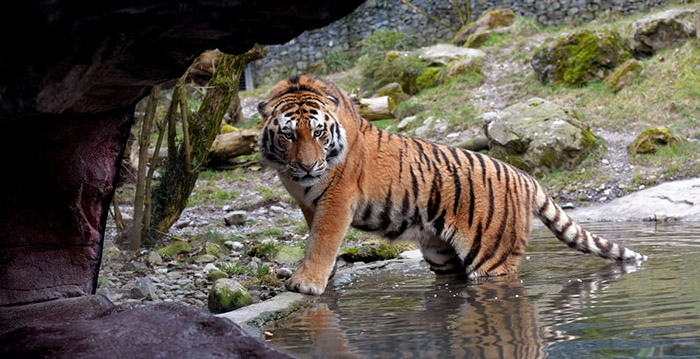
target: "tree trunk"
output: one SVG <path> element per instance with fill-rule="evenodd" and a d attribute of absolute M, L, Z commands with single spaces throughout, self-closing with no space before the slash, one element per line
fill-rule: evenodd
<path fill-rule="evenodd" d="M 354 101 L 357 106 L 362 117 L 368 120 L 379 120 L 395 118 L 396 105 L 393 99 L 388 96 L 381 96 L 383 97 L 369 98 L 360 98 L 359 102 L 355 96 Z"/>
<path fill-rule="evenodd" d="M 229 164 L 231 160 L 238 156 L 251 154 L 255 152 L 259 134 L 261 130 L 260 128 L 253 128 L 251 129 L 244 129 L 228 133 L 217 135 L 212 145 L 211 151 L 209 153 L 209 157 L 208 167 L 216 167 Z"/>
<path fill-rule="evenodd" d="M 174 161 L 169 157 L 164 166 L 164 170 L 159 182 L 152 194 L 152 229 L 165 234 L 172 225 L 180 216 L 186 205 L 199 173 L 207 160 L 212 143 L 218 132 L 219 126 L 227 108 L 238 91 L 238 86 L 240 78 L 248 63 L 265 51 L 264 47 L 257 45 L 252 49 L 243 55 L 222 55 L 217 64 L 216 69 L 209 83 L 207 92 L 197 113 L 191 114 L 188 119 L 188 134 L 190 158 L 190 163 L 185 163 L 186 155 L 184 145 L 178 148 Z M 169 147 L 169 151 L 177 150 Z M 187 111 L 186 107 L 180 110 Z"/>
<path fill-rule="evenodd" d="M 149 98 L 146 112 L 139 135 L 139 157 L 138 167 L 133 219 L 132 225 L 123 233 L 120 242 L 130 250 L 135 250 L 141 247 L 144 210 L 144 202 L 146 190 L 146 166 L 152 125 L 154 121 L 156 109 L 160 92 L 160 85 L 156 85 L 152 90 Z"/>

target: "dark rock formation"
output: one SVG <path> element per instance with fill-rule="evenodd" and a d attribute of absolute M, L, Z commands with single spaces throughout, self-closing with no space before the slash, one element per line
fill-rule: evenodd
<path fill-rule="evenodd" d="M 68 317 L 64 320 L 38 324 L 32 323 L 22 328 L 0 335 L 0 357 L 7 358 L 148 358 L 273 358 L 286 359 L 292 357 L 269 347 L 260 340 L 249 337 L 235 324 L 228 319 L 220 318 L 195 307 L 172 303 L 159 304 L 135 309 L 128 306 L 117 306 L 102 311 L 89 318 L 80 318 Z"/>
<path fill-rule="evenodd" d="M 19 304 L 94 293 L 101 252 L 101 242 L 114 180 L 131 124 L 134 105 L 156 84 L 180 76 L 195 57 L 205 50 L 217 47 L 227 53 L 240 53 L 249 49 L 255 42 L 267 44 L 287 41 L 306 29 L 321 26 L 351 11 L 360 1 L 234 1 L 222 2 L 200 1 L 175 1 L 155 3 L 139 1 L 98 2 L 34 1 L 0 4 L 0 30 L 3 35 L 3 50 L 0 55 L 0 148 L 9 160 L 5 162 L 0 199 L 0 305 Z"/>

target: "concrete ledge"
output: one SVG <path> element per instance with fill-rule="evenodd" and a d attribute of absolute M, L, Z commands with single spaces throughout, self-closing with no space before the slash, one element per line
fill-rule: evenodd
<path fill-rule="evenodd" d="M 268 322 L 284 318 L 296 311 L 309 305 L 320 297 L 290 292 L 284 292 L 268 300 L 241 308 L 230 312 L 219 314 L 216 316 L 228 319 L 239 325 L 248 335 L 255 337 L 262 337 L 262 328 Z"/>

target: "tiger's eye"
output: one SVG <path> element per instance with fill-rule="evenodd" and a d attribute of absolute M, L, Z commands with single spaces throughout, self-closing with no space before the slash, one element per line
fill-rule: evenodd
<path fill-rule="evenodd" d="M 282 134 L 284 138 L 291 141 L 294 137 L 293 133 L 284 133 Z"/>
<path fill-rule="evenodd" d="M 323 133 L 323 130 L 315 130 L 313 134 L 315 138 L 316 137 L 320 137 Z"/>

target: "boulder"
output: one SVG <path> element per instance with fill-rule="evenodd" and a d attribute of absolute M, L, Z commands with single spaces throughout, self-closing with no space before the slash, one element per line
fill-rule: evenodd
<path fill-rule="evenodd" d="M 533 98 L 523 103 L 519 103 L 508 107 L 501 111 L 488 113 L 483 115 L 485 132 L 490 144 L 490 155 L 504 161 L 533 174 L 545 173 L 558 169 L 572 169 L 585 159 L 594 147 L 596 140 L 592 133 L 578 118 L 574 111 L 566 109 L 554 103 L 538 98 Z"/>
<path fill-rule="evenodd" d="M 615 93 L 622 89 L 626 84 L 637 76 L 642 70 L 642 63 L 635 59 L 629 59 L 622 65 L 617 69 L 606 77 L 604 81 L 611 89 Z"/>
<path fill-rule="evenodd" d="M 446 65 L 452 61 L 468 58 L 475 59 L 486 57 L 486 53 L 480 50 L 459 47 L 447 44 L 438 44 L 432 46 L 420 48 L 416 51 L 420 59 L 439 65 Z"/>
<path fill-rule="evenodd" d="M 443 67 L 432 66 L 427 68 L 417 77 L 416 82 L 419 91 L 439 85 L 441 82 L 443 71 Z"/>
<path fill-rule="evenodd" d="M 208 307 L 211 312 L 216 313 L 220 313 L 230 311 L 253 303 L 252 297 L 240 283 L 231 279 L 219 279 L 214 284 L 210 290 L 208 297 Z"/>
<path fill-rule="evenodd" d="M 371 97 L 377 97 L 388 96 L 393 99 L 394 103 L 398 104 L 399 102 L 403 101 L 405 95 L 401 85 L 395 81 L 384 86 L 377 90 L 376 94 Z"/>
<path fill-rule="evenodd" d="M 539 49 L 532 58 L 530 63 L 539 81 L 545 84 L 564 85 L 575 87 L 583 86 L 588 83 L 602 80 L 619 65 L 631 56 L 619 34 L 613 31 L 601 31 L 584 30 L 564 36 L 554 42 Z"/>
<path fill-rule="evenodd" d="M 632 36 L 629 42 L 630 48 L 635 57 L 641 57 L 650 56 L 655 52 L 660 49 L 671 47 L 678 42 L 694 36 L 696 32 L 694 20 L 694 10 L 690 9 L 673 9 L 640 19 L 632 24 L 633 30 Z"/>
<path fill-rule="evenodd" d="M 655 153 L 659 146 L 674 146 L 684 142 L 683 138 L 677 135 L 670 133 L 669 129 L 665 127 L 657 127 L 653 128 L 649 128 L 640 133 L 632 144 L 628 148 L 630 154 L 640 154 Z"/>
<path fill-rule="evenodd" d="M 470 24 L 463 27 L 458 31 L 453 40 L 453 44 L 460 46 L 464 45 L 468 38 L 478 33 L 497 28 L 509 26 L 513 24 L 515 17 L 515 13 L 510 9 L 498 9 L 489 11 L 483 14 L 475 21 Z"/>
<path fill-rule="evenodd" d="M 199 308 L 175 303 L 164 303 L 136 308 L 125 305 L 100 310 L 82 306 L 75 316 L 68 316 L 54 310 L 64 308 L 50 302 L 48 313 L 37 322 L 27 322 L 18 329 L 0 336 L 0 352 L 6 358 L 54 358 L 59 359 L 92 358 L 218 358 L 241 359 L 245 358 L 272 359 L 294 358 L 267 345 L 260 339 L 248 336 L 238 325 L 225 318 L 220 318 Z M 81 300 L 71 298 L 62 301 L 72 301 Z M 102 306 L 113 306 L 108 303 Z"/>

